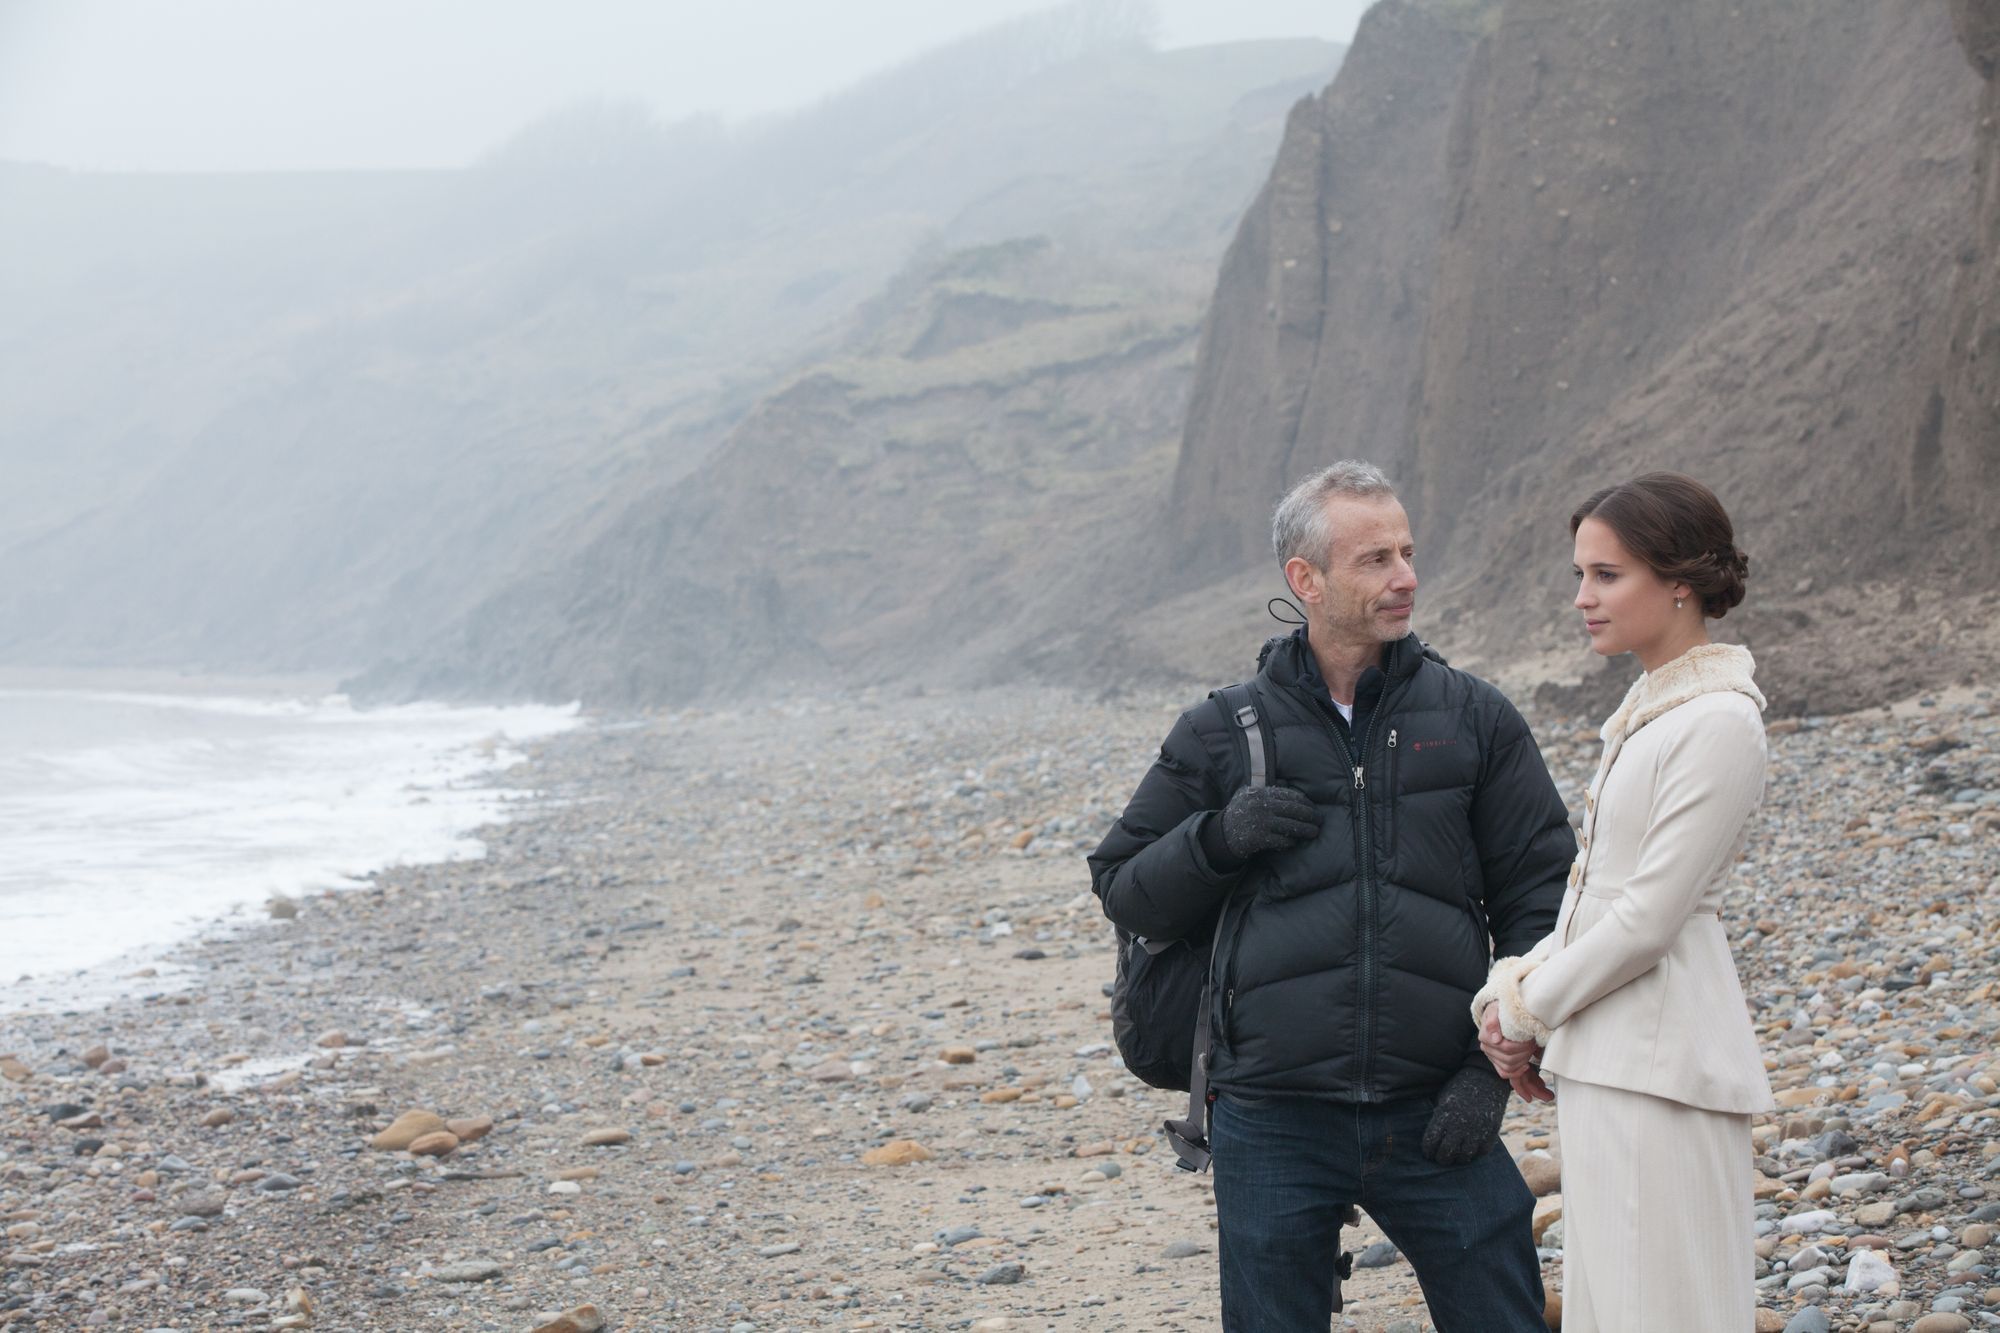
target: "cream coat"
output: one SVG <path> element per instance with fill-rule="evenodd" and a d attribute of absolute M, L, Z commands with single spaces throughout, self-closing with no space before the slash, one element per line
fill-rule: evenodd
<path fill-rule="evenodd" d="M 1475 1018 L 1489 1001 L 1499 1001 L 1504 1035 L 1543 1043 L 1542 1069 L 1560 1077 L 1643 1093 L 1710 1111 L 1751 1114 L 1773 1109 L 1771 1094 L 1719 913 L 1725 883 L 1763 793 L 1767 752 L 1750 654 L 1739 646 L 1703 645 L 1640 679 L 1604 728 L 1604 753 L 1586 801 L 1579 852 L 1555 931 L 1526 956 L 1500 960 L 1473 1005 Z"/>

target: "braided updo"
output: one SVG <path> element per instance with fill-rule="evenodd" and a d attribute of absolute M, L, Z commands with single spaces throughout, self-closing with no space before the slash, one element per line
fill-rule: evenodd
<path fill-rule="evenodd" d="M 1585 518 L 1595 518 L 1609 526 L 1624 547 L 1666 581 L 1686 583 L 1699 601 L 1704 617 L 1718 619 L 1743 601 L 1749 572 L 1749 557 L 1735 545 L 1733 526 L 1720 501 L 1707 486 L 1683 474 L 1656 471 L 1594 493 L 1577 508 L 1569 521 L 1572 538 Z"/>

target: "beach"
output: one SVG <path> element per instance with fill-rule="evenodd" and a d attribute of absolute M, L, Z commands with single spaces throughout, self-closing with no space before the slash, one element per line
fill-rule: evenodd
<path fill-rule="evenodd" d="M 1081 860 L 1123 803 L 1185 698 L 996 691 L 969 695 L 876 694 L 609 719 L 526 745 L 527 761 L 484 780 L 521 793 L 472 858 L 393 867 L 167 956 L 185 982 L 71 1012 L 44 1007 L 0 1016 L 0 1327 L 380 1330 L 1197 1329 L 1217 1326 L 1212 1179 L 1175 1170 L 1158 1125 L 1186 1105 L 1127 1076 L 1112 1049 L 1106 994 L 1115 948 Z M 1767 802 L 1724 915 L 1781 1107 L 1756 1127 L 1760 1295 L 1771 1330 L 1820 1310 L 1828 1328 L 1941 1332 L 1993 1323 L 1999 1175 L 2000 733 L 1988 694 L 1970 691 L 1852 717 L 1773 720 Z M 1350 1327 L 1403 1333 L 1428 1327 L 1413 1274 L 1366 1220 L 1347 1247 L 1366 1254 L 1347 1290 Z M 1541 1200 L 1545 1278 L 1560 1287 L 1560 1145 L 1551 1108 L 1515 1107 L 1506 1140 Z M 1598 757 L 1593 720 L 1533 718 L 1553 772 L 1574 804 Z"/>

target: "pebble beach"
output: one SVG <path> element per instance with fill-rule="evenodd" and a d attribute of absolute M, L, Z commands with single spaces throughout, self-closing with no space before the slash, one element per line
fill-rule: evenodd
<path fill-rule="evenodd" d="M 383 870 L 361 888 L 272 902 L 267 921 L 181 948 L 169 960 L 192 980 L 89 1010 L 0 1016 L 0 1328 L 431 1330 L 585 1333 L 595 1330 L 1202 1329 L 1218 1326 L 1211 1178 L 1177 1171 L 1158 1126 L 1186 1102 L 1131 1079 L 1112 1049 L 1106 993 L 1115 951 L 1082 862 L 1138 780 L 1184 697 L 998 691 L 968 695 L 889 694 L 611 720 L 543 741 L 494 783 L 537 793 L 481 836 L 485 859 Z M 2000 725 L 1989 694 L 1970 689 L 1851 716 L 1771 720 L 1772 777 L 1724 916 L 1781 1107 L 1755 1127 L 1759 1331 L 1951 1333 L 2000 1323 Z M 1561 1150 L 1553 1108 L 1515 1104 L 1506 1141 L 1534 1192 L 1553 1327 L 1560 1326 Z M 1412 1271 L 1364 1218 L 1344 1326 L 1403 1333 L 1429 1329 Z M 1531 717 L 1566 800 L 1579 803 L 1597 759 L 1596 718 Z"/>

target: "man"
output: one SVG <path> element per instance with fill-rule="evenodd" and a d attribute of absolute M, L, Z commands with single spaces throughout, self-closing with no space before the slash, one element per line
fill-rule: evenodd
<path fill-rule="evenodd" d="M 1336 1264 L 1340 1220 L 1350 1204 L 1363 1207 L 1414 1266 L 1439 1333 L 1505 1333 L 1544 1329 L 1542 1285 L 1529 1227 L 1533 1200 L 1498 1139 L 1509 1090 L 1480 1050 L 1468 1007 L 1495 956 L 1523 953 L 1552 929 L 1575 846 L 1565 810 L 1524 720 L 1493 686 L 1448 666 L 1410 631 L 1417 582 L 1409 523 L 1385 476 L 1368 463 L 1338 462 L 1287 494 L 1273 517 L 1273 543 L 1306 624 L 1269 644 L 1249 688 L 1274 756 L 1268 786 L 1243 785 L 1245 737 L 1208 702 L 1180 717 L 1125 811 L 1089 861 L 1107 917 L 1134 934 L 1157 940 L 1214 936 L 1210 1133 L 1219 1229 L 1223 1327 L 1233 1333 L 1325 1332 L 1339 1300 Z"/>

